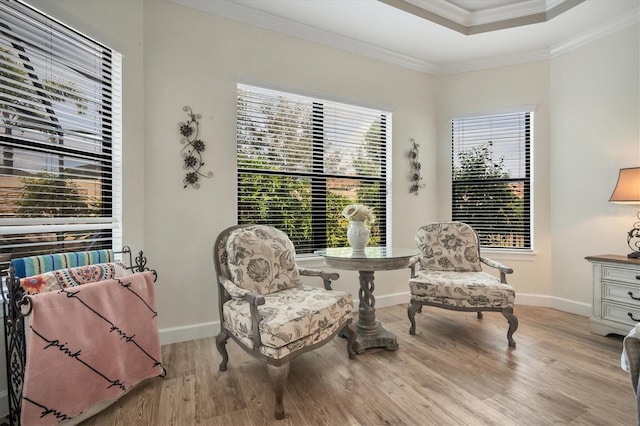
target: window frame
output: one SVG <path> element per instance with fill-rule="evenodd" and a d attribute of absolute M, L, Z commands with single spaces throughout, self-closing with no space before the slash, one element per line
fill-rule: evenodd
<path fill-rule="evenodd" d="M 391 113 L 377 110 L 380 114 L 380 130 L 384 140 L 384 150 L 379 159 L 381 166 L 381 176 L 370 176 L 339 174 L 326 172 L 324 168 L 325 139 L 324 114 L 324 108 L 326 104 L 336 104 L 352 106 L 354 108 L 363 108 L 357 105 L 300 95 L 289 91 L 284 91 L 247 84 L 238 83 L 238 90 L 243 89 L 274 92 L 294 98 L 305 98 L 312 102 L 311 116 L 311 167 L 309 172 L 297 171 L 281 171 L 247 168 L 237 163 L 237 186 L 241 180 L 241 176 L 255 173 L 285 177 L 305 179 L 309 179 L 311 202 L 311 234 L 308 244 L 295 244 L 298 257 L 306 257 L 312 255 L 314 251 L 328 247 L 328 223 L 327 203 L 329 190 L 326 183 L 331 179 L 338 179 L 347 181 L 375 183 L 379 185 L 377 198 L 378 204 L 375 209 L 376 223 L 380 231 L 378 244 L 383 246 L 387 245 L 389 235 L 388 224 L 388 217 L 390 213 L 390 202 L 391 172 L 390 168 L 391 152 Z M 243 215 L 245 205 L 241 199 L 241 191 L 238 187 L 237 196 L 238 207 L 237 212 L 237 222 L 241 224 L 262 222 L 249 220 Z M 240 151 L 240 140 L 238 136 L 236 150 Z M 277 227 L 278 223 L 267 223 Z M 346 225 L 344 231 L 346 239 Z"/>
<path fill-rule="evenodd" d="M 452 220 L 466 222 L 475 229 L 479 237 L 481 249 L 496 252 L 521 253 L 525 254 L 534 252 L 534 219 L 533 174 L 534 160 L 533 156 L 534 136 L 534 108 L 529 107 L 505 112 L 469 115 L 455 117 L 450 120 L 451 126 L 451 214 Z M 520 116 L 524 124 L 522 129 L 523 133 L 520 143 L 518 154 L 523 156 L 524 162 L 524 175 L 519 177 L 502 177 L 490 179 L 471 179 L 455 180 L 456 162 L 456 150 L 459 153 L 463 151 L 456 148 L 456 136 L 455 125 L 457 120 L 467 120 L 495 119 L 502 116 Z M 458 216 L 455 208 L 456 198 L 456 186 L 462 187 L 466 185 L 472 185 L 482 183 L 489 185 L 498 185 L 502 184 L 509 185 L 521 183 L 522 187 L 522 238 L 523 242 L 521 246 L 495 245 L 484 244 L 490 235 L 482 226 L 475 226 L 474 221 L 464 216 Z M 517 235 L 518 228 L 505 228 L 506 231 L 515 231 Z M 492 146 L 491 140 L 488 145 Z"/>
<path fill-rule="evenodd" d="M 42 176 L 50 181 L 68 179 L 75 185 L 88 173 L 84 179 L 90 179 L 93 185 L 99 185 L 99 206 L 93 209 L 93 214 L 70 215 L 49 216 L 44 213 L 34 216 L 24 213 L 18 217 L 17 204 L 12 212 L 3 213 L 0 217 L 0 237 L 3 241 L 3 248 L 0 252 L 0 268 L 3 273 L 10 258 L 39 254 L 102 248 L 119 249 L 122 245 L 121 219 L 122 207 L 122 55 L 115 50 L 87 36 L 20 0 L 2 1 L 3 13 L 10 13 L 24 25 L 13 28 L 10 20 L 2 25 L 4 43 L 11 48 L 6 54 L 8 58 L 17 51 L 21 56 L 21 67 L 26 73 L 22 88 L 13 89 L 11 84 L 18 84 L 9 77 L 11 63 L 2 68 L 7 74 L 0 81 L 0 88 L 7 87 L 5 101 L 11 107 L 10 97 L 13 92 L 29 90 L 36 91 L 31 101 L 37 108 L 50 109 L 53 123 L 59 114 L 66 114 L 68 124 L 78 123 L 73 128 L 58 124 L 59 133 L 55 133 L 56 143 L 43 137 L 50 131 L 45 128 L 39 131 L 29 126 L 21 127 L 19 122 L 1 121 L 0 128 L 27 129 L 35 137 L 0 134 L 0 142 L 11 149 L 11 164 L 2 164 L 1 170 L 10 178 L 20 177 L 24 172 L 14 173 L 22 169 L 13 162 L 14 152 L 33 153 L 36 160 L 28 177 Z M 49 77 L 58 78 L 57 70 L 44 74 L 36 68 L 32 54 L 40 60 L 45 59 L 58 63 L 66 52 L 64 60 L 69 69 L 76 73 L 67 72 L 59 80 L 79 88 L 69 92 L 56 93 L 38 86 Z M 55 110 L 58 102 L 67 103 L 77 98 L 84 98 L 95 106 L 91 116 L 83 117 L 79 112 L 74 116 Z M 87 149 L 70 146 L 63 141 L 74 135 L 86 135 L 87 140 L 94 139 Z M 57 171 L 38 168 L 48 156 L 58 159 Z M 55 240 L 35 243 L 27 241 L 29 234 L 37 239 L 40 234 L 55 235 Z M 22 38 L 21 33 L 29 26 L 35 30 L 33 38 Z M 82 68 L 85 63 L 96 64 L 96 76 Z M 97 124 L 81 124 L 82 120 L 92 119 L 97 113 L 100 117 Z M 70 189 L 72 195 L 86 203 L 89 197 Z M 46 32 L 48 36 L 46 45 L 37 36 Z M 79 232 L 92 233 L 88 238 L 72 239 L 79 237 Z M 73 46 L 73 50 L 66 51 L 61 40 Z M 83 163 L 96 170 L 82 171 Z M 10 194 L 23 194 L 19 187 Z M 73 241 L 64 241 L 64 235 L 70 236 Z M 92 80 L 90 87 L 82 85 Z M 17 113 L 17 119 L 23 118 L 23 114 Z M 66 165 L 69 160 L 77 165 Z M 17 242 L 21 234 L 25 239 Z M 98 92 L 89 92 L 90 88 Z"/>

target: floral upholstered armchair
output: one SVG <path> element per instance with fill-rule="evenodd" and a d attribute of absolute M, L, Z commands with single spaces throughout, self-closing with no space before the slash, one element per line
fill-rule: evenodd
<path fill-rule="evenodd" d="M 507 336 L 509 347 L 515 348 L 516 344 L 512 337 L 518 326 L 518 321 L 513 312 L 516 291 L 506 282 L 506 274 L 511 274 L 513 270 L 493 260 L 480 257 L 478 236 L 473 228 L 463 222 L 437 222 L 419 228 L 415 236 L 417 247 L 420 253 L 410 260 L 411 276 L 409 283 L 411 299 L 408 309 L 408 315 L 411 325 L 410 334 L 415 334 L 415 312 L 421 312 L 423 305 L 455 310 L 477 312 L 477 316 L 481 320 L 483 311 L 494 311 L 501 312 L 507 320 L 509 325 Z M 496 269 L 500 272 L 500 279 L 488 273 L 482 271 L 481 263 Z"/>
<path fill-rule="evenodd" d="M 221 329 L 216 339 L 216 345 L 222 357 L 219 370 L 226 371 L 228 359 L 226 344 L 230 337 L 253 357 L 267 363 L 275 395 L 275 418 L 284 418 L 283 393 L 291 359 L 303 353 L 317 348 L 328 342 L 341 330 L 348 337 L 347 350 L 350 359 L 355 358 L 354 345 L 356 333 L 352 328 L 352 298 L 350 294 L 331 290 L 331 281 L 339 278 L 338 274 L 297 267 L 295 263 L 295 248 L 285 233 L 273 227 L 262 225 L 241 225 L 228 228 L 219 235 L 213 249 L 213 256 L 218 282 Z M 324 283 L 324 288 L 302 285 L 300 277 L 304 275 L 320 277 Z"/>

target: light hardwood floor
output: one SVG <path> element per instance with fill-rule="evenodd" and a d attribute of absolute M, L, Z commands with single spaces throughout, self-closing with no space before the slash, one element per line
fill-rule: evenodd
<path fill-rule="evenodd" d="M 620 368 L 622 337 L 602 337 L 590 333 L 587 318 L 547 308 L 515 306 L 520 326 L 514 336 L 518 348 L 508 349 L 506 336 L 507 322 L 500 313 L 486 313 L 481 321 L 474 314 L 424 307 L 423 314 L 416 314 L 417 334 L 410 336 L 405 304 L 377 309 L 377 318 L 385 323 L 385 328 L 398 335 L 398 351 L 370 350 L 353 360 L 348 359 L 345 340 L 338 337 L 325 346 L 293 360 L 285 392 L 286 419 L 278 421 L 273 418 L 273 395 L 265 365 L 248 356 L 231 340 L 227 346 L 230 358 L 227 372 L 218 372 L 219 357 L 213 337 L 163 346 L 162 357 L 168 373 L 164 379 L 156 378 L 141 386 L 102 413 L 86 421 L 85 425 L 298 425 L 636 425 L 635 401 L 628 374 Z"/>

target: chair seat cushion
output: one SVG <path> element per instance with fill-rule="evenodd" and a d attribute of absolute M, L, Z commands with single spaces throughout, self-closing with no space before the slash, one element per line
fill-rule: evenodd
<path fill-rule="evenodd" d="M 343 324 L 352 316 L 352 298 L 350 294 L 338 291 L 331 291 L 316 287 L 303 285 L 264 295 L 265 304 L 258 306 L 259 313 L 263 318 L 259 325 L 260 338 L 263 346 L 274 348 L 282 348 L 292 343 L 310 336 L 315 338 L 309 340 L 308 344 L 313 344 L 326 328 L 333 332 L 337 326 Z M 254 348 L 252 338 L 253 333 L 249 303 L 239 299 L 231 299 L 223 305 L 224 327 L 250 347 Z"/>
<path fill-rule="evenodd" d="M 283 346 L 276 348 L 263 345 L 259 348 L 260 353 L 272 359 L 280 359 L 285 357 L 302 349 L 315 345 L 319 346 L 327 342 L 329 338 L 339 331 L 352 317 L 351 315 L 344 315 L 339 321 L 328 327 L 321 329 L 314 333 Z M 249 348 L 253 348 L 253 339 L 244 335 L 235 335 L 243 345 Z"/>
<path fill-rule="evenodd" d="M 410 291 L 413 300 L 429 302 L 461 307 L 485 307 L 500 308 L 513 307 L 515 299 L 515 290 L 510 285 L 500 282 L 498 278 L 485 272 L 464 272 L 420 270 L 416 273 L 416 277 L 409 280 Z"/>

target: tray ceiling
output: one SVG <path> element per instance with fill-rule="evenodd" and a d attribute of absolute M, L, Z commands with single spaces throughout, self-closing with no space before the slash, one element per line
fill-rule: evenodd
<path fill-rule="evenodd" d="M 545 59 L 638 23 L 640 19 L 640 0 L 214 0 L 168 0 L 175 3 L 336 48 L 415 69 L 434 75 L 441 75 Z"/>

